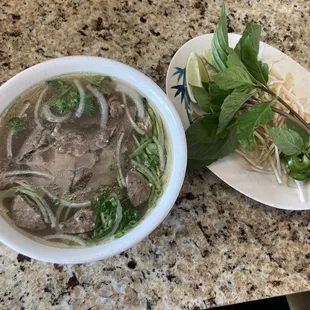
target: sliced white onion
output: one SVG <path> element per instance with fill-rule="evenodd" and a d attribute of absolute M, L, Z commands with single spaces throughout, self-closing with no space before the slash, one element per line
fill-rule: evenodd
<path fill-rule="evenodd" d="M 72 241 L 78 243 L 80 245 L 85 247 L 86 246 L 86 242 L 79 238 L 74 236 L 63 234 L 55 234 L 53 235 L 48 235 L 43 237 L 44 240 L 47 240 L 60 239 Z"/>
<path fill-rule="evenodd" d="M 26 111 L 29 107 L 31 103 L 30 102 L 26 102 L 28 103 L 24 104 L 24 106 L 18 115 L 19 118 L 22 118 Z"/>
<path fill-rule="evenodd" d="M 71 112 L 66 113 L 65 115 L 59 116 L 58 116 L 54 114 L 50 111 L 50 108 L 48 104 L 45 104 L 42 109 L 42 110 L 47 121 L 54 123 L 61 123 L 67 121 L 71 116 Z"/>
<path fill-rule="evenodd" d="M 156 121 L 158 125 L 159 129 L 159 142 L 162 148 L 164 148 L 164 142 L 165 144 L 164 138 L 164 134 L 163 125 L 161 119 L 161 118 L 154 110 L 154 113 L 156 117 Z"/>
<path fill-rule="evenodd" d="M 45 223 L 49 223 L 49 219 L 46 211 L 43 205 L 39 199 L 35 197 L 31 197 L 31 198 L 36 204 L 40 210 L 43 216 L 44 220 Z"/>
<path fill-rule="evenodd" d="M 40 199 L 35 197 L 31 197 L 38 205 L 43 215 L 44 219 L 45 219 L 44 213 L 45 214 L 47 214 L 50 220 L 51 226 L 53 229 L 56 225 L 56 220 L 54 215 L 51 209 L 43 197 L 40 197 Z M 28 184 L 24 182 L 20 181 L 16 181 L 14 182 L 29 190 L 35 192 L 35 190 Z M 36 201 L 37 199 L 38 201 L 38 202 Z M 44 211 L 42 210 L 44 209 Z M 42 208 L 43 206 L 43 209 Z"/>
<path fill-rule="evenodd" d="M 118 92 L 120 92 L 125 94 L 131 98 L 135 104 L 136 105 L 138 117 L 142 118 L 143 119 L 145 115 L 145 113 L 142 99 L 139 93 L 133 89 L 128 86 L 124 84 L 119 84 L 115 87 L 115 91 Z"/>
<path fill-rule="evenodd" d="M 159 158 L 160 164 L 160 171 L 162 171 L 163 172 L 165 168 L 165 162 L 164 151 L 158 140 L 155 136 L 153 136 L 153 140 L 157 147 L 158 151 Z"/>
<path fill-rule="evenodd" d="M 117 142 L 116 153 L 116 161 L 119 174 L 120 180 L 121 183 L 123 187 L 126 187 L 126 185 L 124 177 L 122 172 L 121 165 L 120 154 L 122 141 L 124 137 L 124 133 L 122 132 Z"/>
<path fill-rule="evenodd" d="M 73 82 L 78 90 L 80 98 L 80 100 L 78 108 L 75 114 L 75 115 L 78 119 L 83 114 L 85 106 L 85 92 L 83 87 L 79 80 L 74 80 Z"/>
<path fill-rule="evenodd" d="M 12 140 L 14 132 L 13 130 L 10 130 L 7 137 L 7 141 L 6 145 L 7 151 L 7 158 L 10 159 L 13 157 L 12 150 Z"/>
<path fill-rule="evenodd" d="M 43 187 L 41 187 L 44 193 L 52 199 L 59 200 L 59 203 L 64 206 L 70 208 L 80 208 L 87 207 L 91 206 L 91 201 L 87 201 L 80 203 L 75 203 L 67 200 L 61 199 L 49 192 L 48 190 Z"/>
<path fill-rule="evenodd" d="M 56 219 L 50 207 L 47 202 L 46 202 L 44 198 L 41 198 L 40 200 L 47 212 L 49 216 L 51 222 L 51 226 L 52 228 L 56 227 Z"/>
<path fill-rule="evenodd" d="M 55 178 L 52 174 L 39 171 L 31 170 L 13 170 L 15 171 L 10 171 L 3 174 L 4 177 L 9 177 L 23 175 L 31 175 L 39 177 L 43 177 L 54 181 L 55 179 Z"/>
<path fill-rule="evenodd" d="M 38 128 L 43 129 L 43 127 L 39 119 L 39 109 L 41 104 L 43 100 L 43 98 L 48 89 L 48 87 L 47 87 L 43 89 L 38 98 L 35 106 L 34 113 L 34 120 Z"/>
<path fill-rule="evenodd" d="M 126 95 L 123 92 L 122 97 L 125 108 L 126 114 L 128 118 L 128 119 L 135 131 L 141 135 L 144 135 L 145 133 L 145 131 L 140 128 L 139 127 L 134 121 L 131 116 L 127 105 Z"/>
<path fill-rule="evenodd" d="M 101 92 L 97 89 L 91 86 L 92 85 L 87 85 L 87 87 L 86 87 L 93 95 L 96 99 L 100 107 L 101 116 L 100 127 L 102 128 L 106 128 L 108 120 L 108 104 L 105 98 Z"/>

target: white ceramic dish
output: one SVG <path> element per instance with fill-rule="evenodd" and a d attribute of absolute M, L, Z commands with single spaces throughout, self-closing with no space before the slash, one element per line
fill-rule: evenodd
<path fill-rule="evenodd" d="M 138 90 L 143 95 L 150 100 L 150 103 L 161 116 L 164 123 L 170 151 L 170 158 L 168 158 L 170 173 L 165 190 L 154 209 L 150 210 L 136 227 L 122 237 L 107 243 L 92 247 L 80 249 L 59 248 L 42 244 L 28 238 L 13 228 L 0 215 L 0 241 L 14 250 L 25 255 L 42 261 L 63 264 L 83 263 L 108 258 L 124 251 L 143 239 L 155 229 L 165 218 L 175 202 L 182 185 L 185 173 L 187 156 L 186 149 L 186 142 L 181 121 L 173 105 L 161 89 L 151 80 L 140 72 L 124 64 L 104 58 L 79 56 L 54 59 L 38 64 L 18 74 L 0 87 L 0 114 L 8 104 L 24 91 L 41 81 L 62 74 L 78 72 L 96 73 L 110 76 L 124 81 Z"/>
<path fill-rule="evenodd" d="M 249 171 L 244 168 L 244 161 L 235 153 L 210 165 L 209 169 L 225 182 L 243 194 L 264 204 L 278 208 L 290 210 L 306 210 L 310 209 L 310 191 L 307 186 L 304 190 L 305 203 L 301 203 L 299 198 L 297 189 L 289 187 L 285 184 L 279 185 L 274 176 Z M 183 123 L 184 129 L 188 128 L 190 121 L 187 109 L 190 103 L 183 84 L 184 80 L 184 70 L 189 55 L 192 51 L 202 56 L 203 51 L 211 49 L 211 43 L 213 34 L 206 34 L 192 39 L 182 46 L 173 57 L 169 67 L 166 79 L 166 91 L 168 96 L 175 106 Z M 310 98 L 310 76 L 309 72 L 296 62 L 282 52 L 271 46 L 261 42 L 260 47 L 259 58 L 269 64 L 273 64 L 275 69 L 283 76 L 287 73 L 293 73 L 294 93 L 300 98 Z M 229 34 L 229 46 L 234 48 L 241 36 L 237 34 Z"/>

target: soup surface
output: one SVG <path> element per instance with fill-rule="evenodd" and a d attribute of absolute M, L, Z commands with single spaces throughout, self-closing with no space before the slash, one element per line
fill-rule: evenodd
<path fill-rule="evenodd" d="M 165 145 L 164 129 L 160 118 L 143 97 L 133 88 L 108 76 L 88 74 L 71 74 L 50 79 L 33 87 L 17 98 L 1 116 L 0 131 L 3 146 L 0 151 L 1 187 L 1 212 L 9 221 L 27 234 L 53 244 L 69 246 L 88 246 L 120 237 L 137 225 L 147 210 L 156 204 L 157 199 L 161 196 L 167 155 Z"/>

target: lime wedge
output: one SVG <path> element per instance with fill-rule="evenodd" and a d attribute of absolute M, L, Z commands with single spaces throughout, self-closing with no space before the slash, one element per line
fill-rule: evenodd
<path fill-rule="evenodd" d="M 208 82 L 209 80 L 209 76 L 205 67 L 203 60 L 197 55 L 193 52 L 192 52 L 189 57 L 187 62 L 186 69 L 186 76 L 187 88 L 190 99 L 195 103 L 196 103 L 191 87 L 191 85 L 199 87 L 202 87 L 202 83 L 204 82 Z"/>
<path fill-rule="evenodd" d="M 203 52 L 203 56 L 207 63 L 211 65 L 212 65 L 212 52 L 211 50 L 207 50 Z"/>

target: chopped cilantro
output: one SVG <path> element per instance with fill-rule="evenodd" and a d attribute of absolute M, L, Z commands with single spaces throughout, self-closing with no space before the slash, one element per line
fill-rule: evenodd
<path fill-rule="evenodd" d="M 21 118 L 17 117 L 14 117 L 9 120 L 7 126 L 8 124 L 8 126 L 11 130 L 16 131 L 20 130 L 22 127 L 22 122 Z"/>

